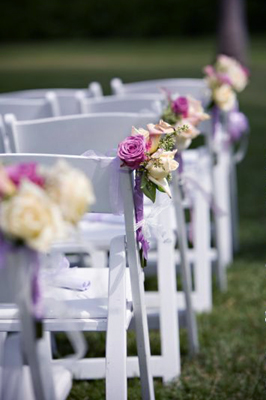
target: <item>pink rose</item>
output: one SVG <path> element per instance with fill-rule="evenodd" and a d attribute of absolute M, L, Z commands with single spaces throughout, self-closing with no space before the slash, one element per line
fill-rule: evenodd
<path fill-rule="evenodd" d="M 229 76 L 225 73 L 223 73 L 217 72 L 216 75 L 218 81 L 222 84 L 227 84 L 231 86 L 232 84 L 232 82 Z"/>
<path fill-rule="evenodd" d="M 44 178 L 37 173 L 37 165 L 34 163 L 29 163 L 25 164 L 21 164 L 9 166 L 6 167 L 6 172 L 10 180 L 17 186 L 19 186 L 22 180 L 26 179 L 36 184 L 36 185 L 43 186 L 45 182 Z"/>
<path fill-rule="evenodd" d="M 210 77 L 213 77 L 215 75 L 215 71 L 213 67 L 214 66 L 208 65 L 206 66 L 205 66 L 203 70 L 206 75 Z"/>
<path fill-rule="evenodd" d="M 172 109 L 174 113 L 178 115 L 182 115 L 183 118 L 186 118 L 188 115 L 188 110 L 189 106 L 188 101 L 186 97 L 178 97 L 177 99 L 172 102 Z"/>
<path fill-rule="evenodd" d="M 122 160 L 124 164 L 133 169 L 137 169 L 139 167 L 140 163 L 144 161 L 145 159 L 146 146 L 146 142 L 144 136 L 140 135 L 135 135 L 137 136 L 130 136 L 120 143 L 118 149 L 117 153 L 118 157 Z"/>

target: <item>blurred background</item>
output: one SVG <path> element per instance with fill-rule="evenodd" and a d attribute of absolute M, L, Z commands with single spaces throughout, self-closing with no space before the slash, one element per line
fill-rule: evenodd
<path fill-rule="evenodd" d="M 0 41 L 1 45 L 0 60 L 0 92 L 39 87 L 84 87 L 92 80 L 98 80 L 103 84 L 105 92 L 109 93 L 109 80 L 114 76 L 121 76 L 125 81 L 169 77 L 201 77 L 202 67 L 212 61 L 218 48 L 246 62 L 255 63 L 263 49 L 263 35 L 265 31 L 266 0 L 199 0 L 195 1 L 179 0 L 135 0 L 131 1 L 117 0 L 23 0 L 2 0 L 1 7 Z M 249 43 L 246 26 L 251 32 L 250 44 L 254 51 L 252 60 L 248 60 L 246 53 L 246 43 Z"/>
<path fill-rule="evenodd" d="M 229 272 L 229 292 L 225 295 L 214 293 L 215 305 L 213 314 L 200 317 L 200 338 L 202 345 L 202 355 L 193 363 L 185 361 L 181 383 L 167 397 L 164 387 L 160 398 L 177 399 L 265 399 L 265 330 L 264 313 L 266 308 L 263 296 L 265 277 L 264 266 L 266 258 L 265 204 L 266 108 L 266 55 L 265 51 L 266 31 L 266 0 L 145 0 L 1 0 L 0 48 L 0 92 L 39 88 L 85 88 L 92 81 L 100 81 L 106 95 L 110 93 L 109 81 L 114 77 L 120 77 L 126 82 L 159 78 L 201 78 L 203 67 L 213 61 L 217 53 L 224 53 L 237 58 L 251 69 L 250 85 L 239 97 L 241 110 L 248 116 L 251 128 L 251 139 L 247 157 L 239 167 L 240 244 L 241 250 Z M 77 385 L 73 390 L 71 399 L 86 399 L 89 384 L 85 382 L 83 386 Z M 91 399 L 102 399 L 103 384 L 92 394 Z M 138 399 L 132 387 L 131 399 Z"/>

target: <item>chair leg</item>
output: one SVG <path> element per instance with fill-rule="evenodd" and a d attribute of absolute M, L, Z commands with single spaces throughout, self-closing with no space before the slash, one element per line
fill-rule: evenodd
<path fill-rule="evenodd" d="M 217 206 L 221 209 L 224 214 L 222 216 L 215 214 L 217 246 L 219 250 L 219 267 L 218 271 L 219 273 L 218 278 L 220 289 L 224 291 L 227 289 L 227 283 L 226 268 L 232 261 L 232 238 L 231 215 L 229 184 L 229 155 L 223 150 L 218 156 L 218 162 L 214 169 L 213 178 L 214 176 L 214 199 Z"/>
<path fill-rule="evenodd" d="M 3 367 L 4 355 L 5 346 L 5 342 L 7 337 L 7 332 L 0 332 L 0 367 Z M 0 399 L 1 397 L 2 389 L 3 385 L 2 378 L 3 372 L 1 372 L 0 375 Z"/>
<path fill-rule="evenodd" d="M 132 297 L 135 321 L 137 346 L 140 370 L 142 397 L 143 400 L 154 400 L 155 396 L 150 362 L 150 347 L 148 325 L 146 308 L 145 304 L 144 279 L 144 275 L 140 265 L 140 261 L 136 242 L 135 225 L 135 217 L 133 197 L 131 196 L 132 192 L 132 177 L 128 174 L 122 174 L 120 180 L 124 204 L 127 244 L 127 258 L 130 271 L 130 277 L 132 292 Z"/>
<path fill-rule="evenodd" d="M 120 400 L 127 400 L 127 381 L 126 360 L 127 356 L 126 323 L 126 262 L 124 237 L 118 237 L 112 240 L 110 248 L 109 290 L 108 317 L 107 325 L 106 348 L 106 399 L 111 400 L 115 399 Z"/>
<path fill-rule="evenodd" d="M 166 382 L 170 381 L 178 376 L 181 368 L 180 361 L 179 325 L 178 318 L 178 313 L 176 305 L 176 279 L 175 256 L 175 239 L 173 230 L 169 223 L 171 219 L 171 211 L 169 206 L 159 214 L 159 223 L 165 231 L 168 240 L 165 242 L 162 237 L 158 237 L 157 246 L 158 244 L 158 280 L 160 303 L 160 328 L 163 363 L 164 367 L 162 373 L 163 381 Z"/>
<path fill-rule="evenodd" d="M 186 225 L 184 211 L 182 204 L 182 198 L 181 191 L 179 185 L 179 176 L 176 172 L 173 176 L 173 186 L 174 204 L 178 229 L 178 238 L 181 261 L 181 266 L 182 282 L 183 290 L 185 295 L 186 309 L 186 320 L 187 324 L 188 332 L 190 355 L 194 356 L 198 353 L 199 349 L 198 335 L 197 328 L 197 323 L 194 311 L 192 305 L 191 292 L 192 290 L 191 277 L 188 259 L 188 251 L 187 240 Z"/>
<path fill-rule="evenodd" d="M 238 233 L 239 225 L 238 203 L 237 173 L 236 168 L 237 168 L 231 155 L 230 175 L 230 179 L 231 209 L 232 228 L 233 250 L 236 254 L 239 250 L 239 231 Z"/>
<path fill-rule="evenodd" d="M 194 272 L 195 286 L 198 302 L 200 307 L 199 309 L 203 311 L 210 311 L 212 308 L 212 272 L 210 255 L 211 243 L 210 233 L 211 229 L 210 218 L 210 209 L 208 203 L 200 191 L 195 191 L 194 195 L 193 222 L 194 249 L 195 253 Z M 203 178 L 200 183 L 206 190 L 210 190 Z"/>
<path fill-rule="evenodd" d="M 226 221 L 224 221 L 225 215 L 220 215 L 216 212 L 214 212 L 214 234 L 215 244 L 217 252 L 216 271 L 218 286 L 221 291 L 225 291 L 227 288 L 227 279 L 225 270 L 226 266 L 225 255 L 227 252 L 227 244 L 228 240 L 227 235 L 225 228 Z M 213 198 L 215 207 L 220 209 L 222 212 L 226 212 L 223 206 L 224 201 L 222 201 L 224 197 L 224 193 L 220 193 L 225 189 L 221 187 L 219 182 L 223 180 L 221 176 L 223 167 L 219 163 L 215 167 L 213 164 L 211 170 L 211 174 L 213 193 Z"/>

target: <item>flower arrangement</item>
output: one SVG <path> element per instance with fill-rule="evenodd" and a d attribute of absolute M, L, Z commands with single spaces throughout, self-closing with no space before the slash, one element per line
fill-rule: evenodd
<path fill-rule="evenodd" d="M 212 95 L 212 102 L 210 106 L 215 105 L 223 111 L 229 111 L 233 109 L 235 105 L 236 101 L 236 97 L 237 93 L 242 92 L 245 88 L 248 82 L 248 78 L 249 74 L 248 70 L 244 67 L 236 60 L 225 55 L 219 55 L 214 65 L 209 65 L 204 68 L 204 72 L 206 76 L 206 80 L 211 91 Z"/>
<path fill-rule="evenodd" d="M 188 128 L 186 130 L 182 130 L 176 137 L 176 144 L 177 148 L 181 151 L 189 147 L 193 139 L 197 137 L 200 133 L 200 131 L 197 127 L 199 123 L 207 119 L 209 119 L 209 115 L 205 113 L 200 101 L 197 100 L 190 96 L 180 96 L 173 100 L 168 94 L 168 102 L 167 106 L 164 111 L 162 118 L 168 123 L 172 125 L 177 128 L 185 124 Z"/>
<path fill-rule="evenodd" d="M 121 167 L 125 166 L 136 171 L 135 178 L 134 194 L 135 212 L 135 217 L 137 226 L 136 231 L 137 241 L 140 245 L 140 259 L 142 267 L 146 266 L 149 247 L 149 243 L 142 228 L 142 224 L 144 219 L 143 196 L 145 195 L 153 202 L 155 202 L 157 190 L 164 192 L 171 198 L 171 193 L 169 185 L 171 178 L 171 173 L 177 169 L 179 164 L 175 159 L 177 149 L 175 149 L 176 143 L 176 136 L 187 129 L 187 126 L 174 127 L 162 120 L 157 124 L 148 124 L 146 129 L 132 127 L 131 135 L 121 142 L 118 147 L 117 154 L 118 158 L 122 161 Z"/>
<path fill-rule="evenodd" d="M 13 165 L 9 166 L 0 165 L 0 230 L 4 240 L 8 241 L 14 244 L 20 244 L 24 245 L 30 249 L 40 252 L 48 252 L 53 242 L 56 240 L 65 238 L 70 229 L 74 227 L 93 202 L 94 198 L 92 187 L 86 176 L 80 171 L 71 167 L 65 161 L 60 161 L 51 167 L 41 167 L 34 163 Z"/>
<path fill-rule="evenodd" d="M 188 128 L 185 126 L 174 127 L 162 120 L 157 124 L 148 124 L 146 129 L 132 127 L 132 134 L 119 144 L 117 154 L 122 162 L 121 167 L 126 166 L 137 171 L 137 176 L 141 178 L 141 183 L 140 188 L 143 193 L 154 202 L 156 198 L 156 190 L 167 193 L 170 198 L 171 194 L 168 181 L 171 179 L 171 172 L 175 171 L 178 167 L 178 163 L 175 159 L 176 150 L 175 145 L 176 137 Z"/>

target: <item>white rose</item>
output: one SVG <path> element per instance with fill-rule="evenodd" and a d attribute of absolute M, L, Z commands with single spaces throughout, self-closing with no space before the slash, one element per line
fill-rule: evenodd
<path fill-rule="evenodd" d="M 181 126 L 185 125 L 189 128 L 185 131 L 181 131 L 176 137 L 176 146 L 179 151 L 181 151 L 187 149 L 190 145 L 193 139 L 199 135 L 200 131 L 192 124 L 190 122 L 188 119 L 182 119 L 181 123 L 179 122 L 176 126 L 177 128 Z"/>
<path fill-rule="evenodd" d="M 233 86 L 236 91 L 240 92 L 244 90 L 247 84 L 248 78 L 247 80 L 247 76 L 242 67 L 240 66 L 235 65 L 235 66 L 231 68 L 228 72 L 229 79 L 231 80 Z"/>
<path fill-rule="evenodd" d="M 60 210 L 51 200 L 47 195 L 43 189 L 29 181 L 24 180 L 22 183 L 16 195 L 9 200 L 3 201 L 1 205 L 0 222 L 0 226 L 3 232 L 14 238 L 23 240 L 30 247 L 41 252 L 47 252 L 54 241 L 65 237 L 66 229 Z"/>
<path fill-rule="evenodd" d="M 92 187 L 88 179 L 85 174 L 77 169 L 71 167 L 64 161 L 60 161 L 46 173 L 46 188 L 49 195 L 59 206 L 65 220 L 73 224 L 76 224 L 88 210 L 89 207 L 95 200 Z"/>
<path fill-rule="evenodd" d="M 238 61 L 234 59 L 224 55 L 220 55 L 218 58 L 216 66 L 218 72 L 220 72 L 226 74 L 229 78 L 232 83 L 233 88 L 237 91 L 239 92 L 243 91 L 246 86 L 248 82 L 248 79 L 247 74 L 244 69 Z"/>
<path fill-rule="evenodd" d="M 213 90 L 213 97 L 214 101 L 218 106 L 218 107 L 224 111 L 229 111 L 234 107 L 236 100 L 236 95 L 229 85 L 225 84 L 218 87 Z"/>
<path fill-rule="evenodd" d="M 164 151 L 160 149 L 152 155 L 152 159 L 149 162 L 146 167 L 148 171 L 148 178 L 154 183 L 161 188 L 171 197 L 171 194 L 167 179 L 166 178 L 170 173 L 178 168 L 178 162 L 174 160 L 174 155 L 175 157 L 176 150 L 172 151 Z"/>

